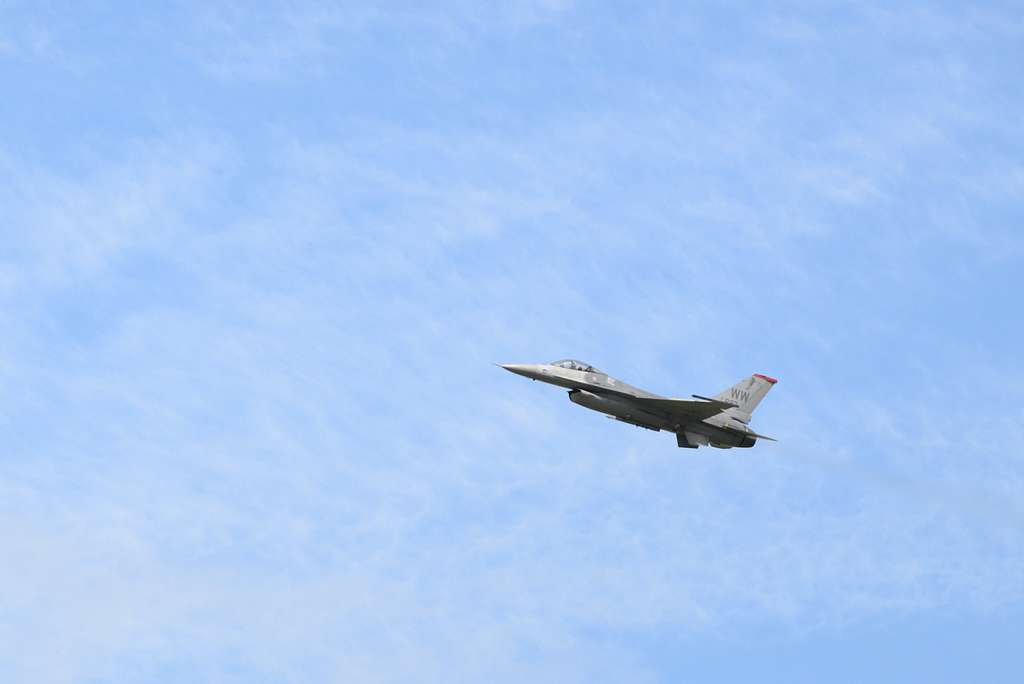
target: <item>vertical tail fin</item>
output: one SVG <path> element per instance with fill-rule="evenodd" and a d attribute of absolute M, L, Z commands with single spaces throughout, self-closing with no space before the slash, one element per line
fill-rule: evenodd
<path fill-rule="evenodd" d="M 718 394 L 713 398 L 737 404 L 737 408 L 727 410 L 738 419 L 745 423 L 751 419 L 751 414 L 771 388 L 777 383 L 776 379 L 760 374 L 754 374 Z"/>

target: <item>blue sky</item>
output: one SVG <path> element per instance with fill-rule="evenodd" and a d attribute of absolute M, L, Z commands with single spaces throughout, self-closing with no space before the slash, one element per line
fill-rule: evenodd
<path fill-rule="evenodd" d="M 7 682 L 712 681 L 1021 680 L 1024 621 L 1024 366 L 1021 355 L 1024 231 L 1023 17 L 1019 3 L 601 3 L 582 0 L 524 0 L 501 3 L 167 3 L 158 11 L 112 2 L 0 3 L 0 72 L 7 96 L 1 110 L 0 326 L 0 541 L 0 678 Z M 558 390 L 523 381 L 489 364 L 582 358 L 629 382 L 667 395 L 710 394 L 755 371 L 781 378 L 753 425 L 780 440 L 751 450 L 677 450 L 672 437 L 626 427 L 570 404 Z"/>

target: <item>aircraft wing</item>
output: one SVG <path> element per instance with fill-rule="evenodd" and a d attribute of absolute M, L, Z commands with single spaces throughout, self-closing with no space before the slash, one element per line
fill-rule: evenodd
<path fill-rule="evenodd" d="M 638 406 L 675 416 L 700 420 L 716 415 L 729 408 L 736 407 L 733 403 L 710 399 L 706 400 L 695 400 L 668 398 L 634 398 L 630 400 Z"/>

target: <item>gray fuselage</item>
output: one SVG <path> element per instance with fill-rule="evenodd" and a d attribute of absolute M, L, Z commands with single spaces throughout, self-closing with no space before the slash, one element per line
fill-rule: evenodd
<path fill-rule="evenodd" d="M 729 409 L 721 410 L 710 416 L 701 418 L 666 410 L 661 407 L 686 400 L 673 400 L 635 387 L 581 362 L 568 360 L 549 364 L 505 364 L 501 366 L 512 373 L 567 389 L 571 401 L 583 407 L 603 413 L 620 421 L 655 431 L 665 430 L 677 434 L 680 446 L 695 446 L 703 444 L 724 448 L 752 446 L 756 440 L 755 433 Z"/>

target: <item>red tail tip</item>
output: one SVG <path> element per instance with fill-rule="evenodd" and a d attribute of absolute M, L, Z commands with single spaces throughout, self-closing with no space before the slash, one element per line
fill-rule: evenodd
<path fill-rule="evenodd" d="M 776 384 L 778 381 L 777 379 L 761 374 L 754 374 L 754 378 L 755 377 L 762 379 L 772 384 Z"/>

